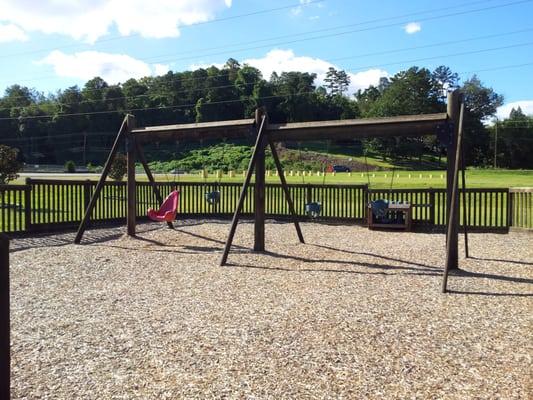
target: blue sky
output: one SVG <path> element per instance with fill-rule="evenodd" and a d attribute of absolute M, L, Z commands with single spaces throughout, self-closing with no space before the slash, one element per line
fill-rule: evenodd
<path fill-rule="evenodd" d="M 111 83 L 123 82 L 127 79 L 214 64 L 222 64 L 230 57 L 258 67 L 267 79 L 272 71 L 302 70 L 317 73 L 319 83 L 330 65 L 349 72 L 352 80 L 351 91 L 377 83 L 380 76 L 389 76 L 414 64 L 432 69 L 443 64 L 458 72 L 463 80 L 476 73 L 485 85 L 504 95 L 506 104 L 499 114 L 507 114 L 511 107 L 520 104 L 525 111 L 533 114 L 533 85 L 529 77 L 533 71 L 533 0 L 454 0 L 445 2 L 411 1 L 273 0 L 267 2 L 256 0 L 128 0 L 0 0 L 0 90 L 16 82 L 46 92 L 51 92 L 74 85 L 80 85 L 97 74 Z"/>

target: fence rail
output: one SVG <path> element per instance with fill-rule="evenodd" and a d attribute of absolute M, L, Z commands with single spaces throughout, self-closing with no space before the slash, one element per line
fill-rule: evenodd
<path fill-rule="evenodd" d="M 43 231 L 77 226 L 81 219 L 98 182 L 87 180 L 27 179 L 26 185 L 0 185 L 0 232 L 14 232 Z M 365 219 L 367 201 L 382 198 L 394 201 L 405 201 L 413 204 L 413 222 L 420 225 L 433 226 L 442 226 L 446 224 L 446 189 L 368 189 L 367 185 L 337 185 L 289 184 L 289 190 L 294 201 L 297 214 L 303 219 L 309 218 L 305 212 L 305 204 L 318 201 L 322 205 L 321 220 L 341 220 L 362 223 Z M 460 193 L 460 221 L 474 228 L 491 229 L 506 229 L 513 227 L 533 229 L 533 188 L 489 189 L 472 188 L 465 191 L 466 202 Z M 187 217 L 224 217 L 232 215 L 236 206 L 241 188 L 241 183 L 180 182 L 174 183 L 161 182 L 156 184 L 164 197 L 175 187 L 180 190 L 179 214 Z M 114 222 L 124 221 L 126 216 L 126 184 L 122 182 L 106 182 L 91 216 L 91 223 Z M 289 215 L 288 207 L 280 184 L 266 184 L 266 212 L 269 217 L 282 218 Z M 140 218 L 144 218 L 148 208 L 157 208 L 158 204 L 149 182 L 138 182 L 136 214 Z M 254 188 L 253 183 L 249 188 L 242 212 L 249 215 L 253 214 L 253 194 Z M 211 205 L 205 199 L 205 194 L 217 190 L 220 194 L 219 203 Z"/>

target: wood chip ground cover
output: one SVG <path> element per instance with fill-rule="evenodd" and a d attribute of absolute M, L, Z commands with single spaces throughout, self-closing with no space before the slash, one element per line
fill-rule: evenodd
<path fill-rule="evenodd" d="M 174 231 L 155 224 L 141 225 L 136 240 L 122 235 L 122 228 L 89 231 L 84 245 L 72 245 L 73 234 L 18 239 L 12 242 L 11 266 L 12 300 L 12 392 L 15 399 L 66 399 L 289 398 L 390 398 L 451 399 L 482 398 L 531 399 L 532 381 L 533 235 L 523 233 L 470 235 L 472 259 L 461 259 L 462 271 L 450 277 L 451 294 L 439 294 L 444 253 L 444 234 L 370 231 L 358 226 L 302 223 L 307 244 L 299 244 L 292 224 L 268 223 L 266 232 L 268 253 L 251 253 L 253 224 L 240 223 L 227 267 L 217 267 L 229 225 L 226 221 L 181 221 Z"/>

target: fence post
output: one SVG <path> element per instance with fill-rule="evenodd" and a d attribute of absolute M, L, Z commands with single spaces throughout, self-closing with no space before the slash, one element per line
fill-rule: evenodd
<path fill-rule="evenodd" d="M 83 206 L 83 210 L 87 210 L 92 196 L 92 185 L 91 181 L 88 179 L 84 182 L 83 186 L 83 190 L 84 196 L 83 201 L 84 205 Z M 89 226 L 91 222 L 90 218 L 89 217 L 88 224 Z"/>
<path fill-rule="evenodd" d="M 435 217 L 435 192 L 433 188 L 429 188 L 429 218 L 431 225 L 435 225 L 436 224 Z"/>
<path fill-rule="evenodd" d="M 306 204 L 311 203 L 312 201 L 312 187 L 311 183 L 307 183 L 306 192 L 306 201 L 305 199 Z"/>
<path fill-rule="evenodd" d="M 10 302 L 9 265 L 9 239 L 4 235 L 0 233 L 0 398 L 6 399 L 10 399 Z"/>
<path fill-rule="evenodd" d="M 507 227 L 510 228 L 512 227 L 514 222 L 513 219 L 514 198 L 514 193 L 510 187 L 507 191 Z"/>
<path fill-rule="evenodd" d="M 31 178 L 27 177 L 25 181 L 26 186 L 28 186 L 24 191 L 24 211 L 25 227 L 25 231 L 31 231 L 32 229 L 31 217 L 32 213 L 32 206 L 31 202 L 32 196 L 31 197 L 33 186 L 32 188 L 31 182 Z"/>
<path fill-rule="evenodd" d="M 368 219 L 368 205 L 370 200 L 369 195 L 369 188 L 368 184 L 365 184 L 363 188 L 363 197 L 364 201 L 363 202 L 363 221 L 365 221 L 365 223 Z"/>

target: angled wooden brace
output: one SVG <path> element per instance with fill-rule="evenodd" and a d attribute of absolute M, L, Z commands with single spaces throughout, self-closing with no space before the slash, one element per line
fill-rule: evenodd
<path fill-rule="evenodd" d="M 301 229 L 298 219 L 290 193 L 283 170 L 281 163 L 279 159 L 275 145 L 272 139 L 268 137 L 269 144 L 274 161 L 277 169 L 281 184 L 289 209 L 300 243 L 305 243 Z"/>
<path fill-rule="evenodd" d="M 266 115 L 262 115 L 261 123 L 258 129 L 255 145 L 248 168 L 245 180 L 242 187 L 238 203 L 234 213 L 229 234 L 227 239 L 222 257 L 220 261 L 220 266 L 226 265 L 228 256 L 233 240 L 239 219 L 239 215 L 242 209 L 246 195 L 261 147 L 264 143 L 264 139 L 266 131 L 264 129 L 266 119 Z"/>
<path fill-rule="evenodd" d="M 126 116 L 123 121 L 112 147 L 105 164 L 100 178 L 86 210 L 85 211 L 84 216 L 80 224 L 75 238 L 74 243 L 79 244 L 82 238 L 90 219 L 91 214 L 95 206 L 108 175 L 112 164 L 115 158 L 120 142 L 129 130 L 128 123 L 128 116 Z"/>

